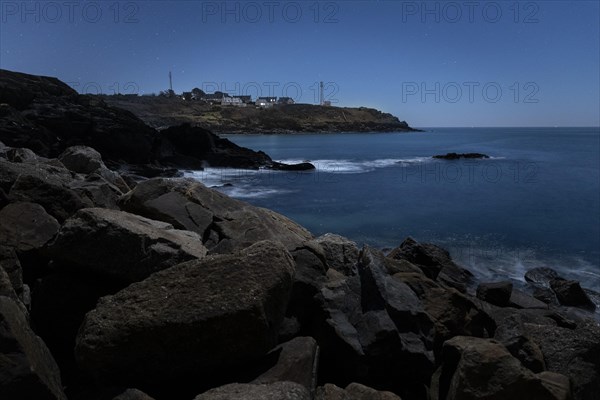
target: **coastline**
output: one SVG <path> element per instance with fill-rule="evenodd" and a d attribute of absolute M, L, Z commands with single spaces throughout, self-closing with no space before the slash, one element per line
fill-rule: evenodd
<path fill-rule="evenodd" d="M 111 107 L 92 97 L 78 95 L 57 79 L 0 71 L 0 239 L 0 320 L 5 328 L 6 345 L 0 351 L 9 362 L 0 366 L 0 372 L 9 378 L 0 385 L 0 392 L 24 398 L 107 400 L 126 397 L 185 400 L 284 398 L 292 393 L 299 400 L 330 400 L 333 395 L 412 400 L 457 398 L 466 390 L 475 396 L 586 400 L 600 394 L 600 325 L 592 317 L 600 296 L 591 298 L 579 284 L 547 268 L 526 271 L 531 292 L 523 291 L 507 281 L 480 282 L 442 247 L 398 236 L 396 245 L 388 254 L 330 232 L 316 237 L 308 230 L 282 214 L 228 197 L 194 180 L 174 177 L 186 166 L 227 166 L 252 170 L 275 164 L 267 154 L 241 147 L 200 128 L 182 125 L 159 132 L 128 112 Z M 493 377 L 481 377 L 481 370 L 496 371 Z"/>

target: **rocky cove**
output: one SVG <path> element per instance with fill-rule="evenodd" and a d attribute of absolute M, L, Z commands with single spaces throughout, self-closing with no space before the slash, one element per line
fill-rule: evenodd
<path fill-rule="evenodd" d="M 409 238 L 398 238 L 399 245 L 388 254 L 332 233 L 317 237 L 285 216 L 232 199 L 193 180 L 174 177 L 177 167 L 211 165 L 241 168 L 276 167 L 266 154 L 241 148 L 202 129 L 183 125 L 158 132 L 127 111 L 114 108 L 93 97 L 78 95 L 57 79 L 0 71 L 0 394 L 2 399 L 195 399 L 350 399 L 596 399 L 600 397 L 600 328 L 592 313 L 600 302 L 598 295 L 546 268 L 528 271 L 529 292 L 513 288 L 511 282 L 476 282 L 468 269 L 454 262 L 445 249 Z"/>

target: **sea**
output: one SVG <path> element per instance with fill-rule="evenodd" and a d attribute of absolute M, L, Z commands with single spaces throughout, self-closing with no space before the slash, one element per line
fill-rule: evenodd
<path fill-rule="evenodd" d="M 273 135 L 257 134 L 223 136 L 241 146 L 264 151 L 275 160 L 288 163 L 311 161 L 317 168 L 311 172 L 256 171 L 208 168 L 203 171 L 186 171 L 185 174 L 231 196 L 281 213 L 302 225 L 316 235 L 332 232 L 354 240 L 359 246 L 368 245 L 387 251 L 397 246 L 408 236 L 422 242 L 434 243 L 447 249 L 455 261 L 471 270 L 482 281 L 509 279 L 524 285 L 524 272 L 535 267 L 552 267 L 565 278 L 579 280 L 584 287 L 600 292 L 600 128 L 424 128 L 425 132 L 300 134 Z M 488 154 L 490 159 L 440 160 L 431 156 L 450 152 L 463 153 L 474 152 Z"/>

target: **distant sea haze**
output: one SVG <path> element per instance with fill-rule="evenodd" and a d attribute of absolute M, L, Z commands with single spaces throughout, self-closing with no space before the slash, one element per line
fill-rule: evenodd
<path fill-rule="evenodd" d="M 598 128 L 435 128 L 422 133 L 373 133 L 270 135 L 230 135 L 229 139 L 242 146 L 264 151 L 278 161 L 290 162 L 311 161 L 318 169 L 312 173 L 207 169 L 203 171 L 187 171 L 189 175 L 228 194 L 256 205 L 273 209 L 293 219 L 317 235 L 332 231 L 357 241 L 383 248 L 393 248 L 407 236 L 441 245 L 449 250 L 454 258 L 475 272 L 482 279 L 511 279 L 522 282 L 525 270 L 540 266 L 556 268 L 563 276 L 583 281 L 583 286 L 600 291 L 600 134 Z M 463 153 L 474 152 L 487 154 L 491 159 L 475 160 L 435 160 L 432 156 L 449 152 Z"/>

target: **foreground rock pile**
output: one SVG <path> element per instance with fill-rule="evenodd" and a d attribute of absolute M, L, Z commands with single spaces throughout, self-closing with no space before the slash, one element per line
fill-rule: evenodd
<path fill-rule="evenodd" d="M 511 282 L 476 282 L 472 273 L 454 262 L 446 250 L 408 238 L 388 254 L 334 234 L 317 237 L 282 215 L 235 200 L 192 180 L 159 177 L 173 173 L 167 167 L 197 166 L 203 163 L 230 167 L 290 169 L 272 162 L 266 154 L 240 148 L 201 129 L 183 126 L 157 132 L 126 111 L 106 106 L 100 99 L 78 95 L 57 79 L 0 71 L 0 386 L 0 400 L 163 400 L 269 399 L 278 400 L 515 399 L 600 399 L 600 328 L 591 315 L 600 304 L 600 296 L 544 267 L 526 273 L 527 290 L 516 289 Z"/>
<path fill-rule="evenodd" d="M 69 147 L 56 158 L 45 158 L 25 148 L 0 146 L 0 399 L 61 399 L 79 400 L 172 399 L 179 400 L 254 399 L 385 400 L 400 399 L 596 399 L 600 397 L 600 327 L 591 317 L 598 295 L 548 269 L 535 269 L 526 274 L 532 296 L 507 282 L 476 283 L 471 272 L 456 264 L 444 249 L 408 238 L 388 254 L 330 233 L 317 238 L 282 215 L 229 198 L 191 179 L 129 179 L 106 167 L 99 153 L 86 146 Z"/>

